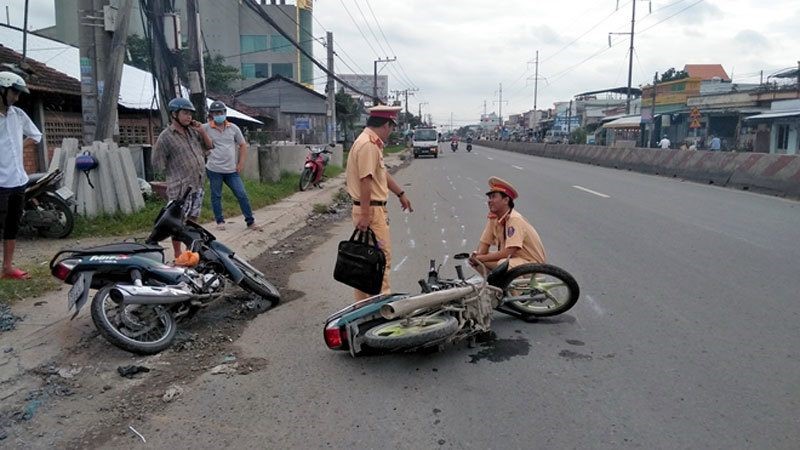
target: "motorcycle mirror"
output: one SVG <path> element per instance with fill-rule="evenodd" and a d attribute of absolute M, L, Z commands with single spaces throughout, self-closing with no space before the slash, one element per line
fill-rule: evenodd
<path fill-rule="evenodd" d="M 467 253 L 458 253 L 454 255 L 453 258 L 457 260 L 464 260 L 469 258 L 471 254 Z"/>

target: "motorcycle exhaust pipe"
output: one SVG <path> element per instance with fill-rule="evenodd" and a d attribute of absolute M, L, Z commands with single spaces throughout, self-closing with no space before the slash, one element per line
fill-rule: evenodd
<path fill-rule="evenodd" d="M 399 300 L 385 304 L 381 307 L 380 312 L 381 316 L 387 320 L 391 320 L 403 317 L 419 309 L 428 308 L 441 305 L 475 293 L 478 289 L 472 285 L 440 291 L 437 291 Z"/>
<path fill-rule="evenodd" d="M 140 286 L 132 285 L 118 285 L 110 290 L 109 295 L 114 302 L 124 304 L 170 304 L 183 302 L 194 298 L 194 295 L 183 290 L 171 287 Z"/>

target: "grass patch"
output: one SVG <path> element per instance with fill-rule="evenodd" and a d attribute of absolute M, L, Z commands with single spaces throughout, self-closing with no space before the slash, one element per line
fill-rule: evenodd
<path fill-rule="evenodd" d="M 388 146 L 384 148 L 384 152 L 385 154 L 389 154 L 398 153 L 406 149 L 405 145 L 391 145 L 393 146 Z"/>
<path fill-rule="evenodd" d="M 99 216 L 92 219 L 88 219 L 80 216 L 76 217 L 75 229 L 71 237 L 76 238 L 112 236 L 129 236 L 135 234 L 147 234 L 150 230 L 154 220 L 160 210 L 164 205 L 164 201 L 157 199 L 147 200 L 144 209 L 129 215 L 120 214 Z M 255 210 L 276 203 L 298 191 L 299 179 L 299 174 L 284 172 L 277 183 L 266 183 L 242 178 L 249 198 L 252 209 Z M 224 217 L 233 217 L 242 214 L 237 200 L 229 188 L 223 186 L 222 205 Z M 204 203 L 200 218 L 201 222 L 213 221 L 214 217 L 210 202 L 210 188 L 206 182 Z M 336 166 L 328 166 L 325 171 L 327 177 L 332 178 L 343 172 L 343 168 Z"/>
<path fill-rule="evenodd" d="M 38 264 L 31 267 L 22 267 L 22 269 L 28 271 L 32 278 L 28 280 L 10 280 L 0 279 L 0 303 L 11 304 L 19 300 L 39 297 L 45 293 L 57 289 L 62 283 L 50 274 L 48 264 Z"/>

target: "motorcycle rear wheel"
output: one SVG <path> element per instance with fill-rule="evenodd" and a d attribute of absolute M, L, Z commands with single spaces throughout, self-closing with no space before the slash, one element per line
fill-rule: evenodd
<path fill-rule="evenodd" d="M 118 304 L 111 299 L 109 293 L 113 285 L 109 285 L 99 290 L 92 299 L 91 310 L 92 320 L 100 333 L 107 340 L 114 345 L 122 349 L 133 353 L 145 355 L 156 354 L 171 346 L 176 335 L 177 325 L 172 313 L 163 305 L 128 305 Z"/>
<path fill-rule="evenodd" d="M 581 293 L 577 281 L 566 271 L 558 267 L 546 264 L 525 264 L 509 270 L 498 287 L 503 289 L 506 297 L 523 297 L 530 298 L 523 301 L 513 301 L 506 303 L 510 308 L 529 317 L 546 317 L 561 314 L 572 308 L 576 303 Z"/>
<path fill-rule="evenodd" d="M 300 191 L 304 191 L 310 187 L 314 179 L 314 175 L 313 171 L 309 168 L 305 168 L 301 174 L 299 182 L 299 187 Z"/>
<path fill-rule="evenodd" d="M 39 203 L 38 209 L 44 212 L 55 214 L 58 216 L 58 221 L 46 227 L 41 227 L 37 228 L 38 233 L 43 237 L 59 239 L 67 237 L 72 231 L 74 227 L 74 215 L 68 204 L 60 198 L 50 195 L 42 195 L 37 200 Z"/>
<path fill-rule="evenodd" d="M 270 302 L 271 306 L 277 305 L 280 300 L 280 294 L 277 288 L 270 282 L 256 269 L 248 263 L 235 256 L 233 259 L 236 266 L 242 271 L 244 276 L 240 283 L 240 287 L 250 293 L 260 296 L 261 298 Z"/>
<path fill-rule="evenodd" d="M 366 344 L 373 348 L 380 349 L 399 349 L 415 347 L 450 336 L 458 331 L 458 322 L 455 317 L 447 315 L 440 315 L 435 317 L 405 319 L 390 321 L 369 329 L 364 336 Z"/>

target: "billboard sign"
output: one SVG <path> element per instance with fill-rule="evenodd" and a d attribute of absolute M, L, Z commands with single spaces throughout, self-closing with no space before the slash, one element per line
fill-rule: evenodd
<path fill-rule="evenodd" d="M 337 74 L 342 80 L 359 90 L 372 96 L 374 79 L 372 74 Z M 378 75 L 377 80 L 377 96 L 384 101 L 386 101 L 388 96 L 388 75 Z M 347 87 L 340 84 L 336 90 L 344 88 L 345 93 L 355 97 L 362 97 L 362 95 L 351 90 Z"/>

